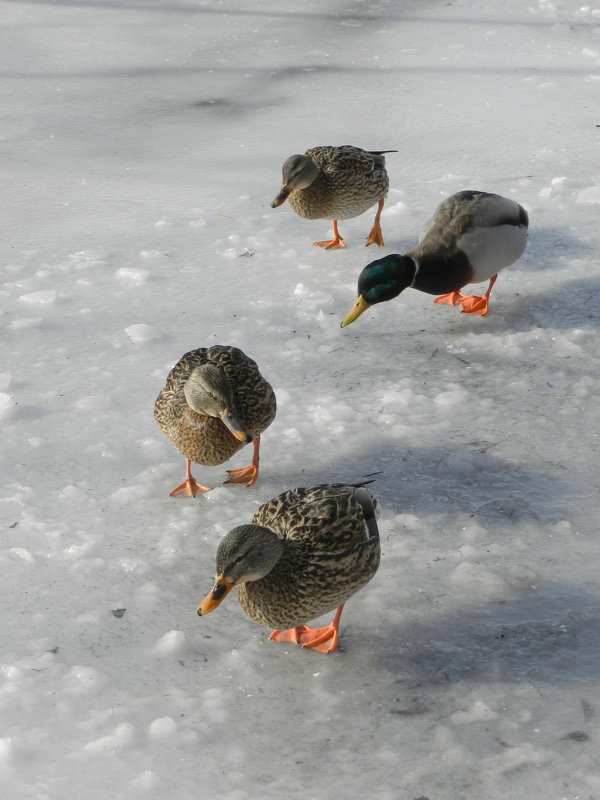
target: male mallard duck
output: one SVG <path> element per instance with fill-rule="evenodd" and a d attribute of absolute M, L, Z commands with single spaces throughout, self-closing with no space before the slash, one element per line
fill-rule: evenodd
<path fill-rule="evenodd" d="M 228 470 L 229 478 L 225 483 L 242 483 L 249 487 L 258 479 L 260 435 L 272 422 L 276 414 L 276 398 L 271 386 L 261 375 L 255 362 L 236 347 L 216 345 L 209 348 L 199 348 L 184 354 L 170 372 L 165 385 L 155 401 L 154 416 L 169 441 L 183 453 L 187 461 L 186 480 L 172 491 L 171 495 L 193 495 L 210 489 L 196 482 L 191 473 L 191 461 L 204 465 L 222 464 L 247 443 L 252 441 L 254 446 L 252 463 L 243 468 Z"/>
<path fill-rule="evenodd" d="M 463 312 L 485 315 L 488 309 L 488 298 L 500 270 L 516 261 L 527 247 L 528 215 L 525 209 L 513 200 L 494 194 L 478 191 L 467 190 L 456 193 L 442 202 L 420 236 L 419 245 L 404 255 L 392 254 L 370 263 L 362 271 L 358 280 L 358 298 L 354 306 L 341 322 L 342 327 L 351 323 L 371 305 L 392 299 L 409 287 L 431 294 L 446 293 L 435 299 L 435 303 L 460 304 Z M 467 284 L 489 280 L 488 289 L 482 297 L 461 294 L 459 290 Z"/>
<path fill-rule="evenodd" d="M 299 488 L 285 492 L 262 505 L 254 515 L 253 523 L 235 528 L 221 541 L 217 552 L 215 585 L 198 606 L 197 613 L 202 616 L 213 610 L 236 584 L 240 605 L 246 614 L 260 624 L 276 628 L 269 637 L 276 641 L 290 641 L 328 653 L 337 647 L 339 623 L 344 603 L 373 577 L 379 565 L 380 547 L 374 500 L 364 486 L 347 486 L 343 484 L 330 484 L 309 488 Z M 313 630 L 303 623 L 336 609 L 331 625 Z"/>
<path fill-rule="evenodd" d="M 385 164 L 384 154 L 397 151 L 366 151 L 357 147 L 347 145 L 343 146 L 322 146 L 309 149 L 304 155 L 292 155 L 284 163 L 282 169 L 282 188 L 271 204 L 273 208 L 280 206 L 287 199 L 295 212 L 300 216 L 309 219 L 331 219 L 334 239 L 316 242 L 312 244 L 329 249 L 346 247 L 338 232 L 337 220 L 352 218 L 362 214 L 377 202 L 378 207 L 373 226 L 365 242 L 366 246 L 375 243 L 383 247 L 383 240 L 379 220 L 389 185 Z"/>

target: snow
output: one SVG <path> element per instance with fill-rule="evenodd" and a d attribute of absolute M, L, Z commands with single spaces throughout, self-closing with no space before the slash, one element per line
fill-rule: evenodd
<path fill-rule="evenodd" d="M 600 364 L 598 349 L 598 90 L 600 78 L 599 6 L 556 0 L 274 2 L 24 0 L 1 3 L 4 227 L 0 297 L 4 328 L 0 382 L 3 647 L 0 656 L 0 791 L 11 800 L 219 797 L 224 800 L 368 797 L 374 800 L 497 800 L 516 797 L 600 799 L 597 747 L 600 730 L 600 603 L 597 526 Z M 382 562 L 378 575 L 345 607 L 340 652 L 327 656 L 268 641 L 268 633 L 243 615 L 232 594 L 214 614 L 198 619 L 194 607 L 211 585 L 217 544 L 228 530 L 249 520 L 259 504 L 289 487 L 372 477 L 381 512 Z M 420 229 L 442 197 L 468 187 L 498 192 L 523 203 L 531 216 L 530 245 L 521 259 L 502 273 L 491 295 L 489 317 L 473 318 L 413 290 L 372 309 L 343 331 L 338 324 L 355 299 L 357 274 L 369 260 L 414 246 Z M 260 479 L 254 487 L 222 486 L 225 467 L 197 468 L 197 479 L 217 488 L 192 500 L 167 496 L 183 477 L 184 462 L 152 420 L 153 401 L 173 363 L 187 350 L 217 343 L 238 345 L 256 360 L 278 394 L 278 417 L 262 438 Z M 371 213 L 339 225 L 348 249 L 326 253 L 310 244 L 329 235 L 329 223 L 298 219 L 287 205 L 271 210 L 284 158 L 312 145 L 347 144 L 400 151 L 387 157 L 391 188 L 382 218 L 385 249 L 363 248 Z M 247 464 L 247 449 L 226 466 Z"/>

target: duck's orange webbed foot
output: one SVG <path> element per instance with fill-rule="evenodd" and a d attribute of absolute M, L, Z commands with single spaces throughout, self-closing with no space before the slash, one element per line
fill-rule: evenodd
<path fill-rule="evenodd" d="M 170 492 L 170 496 L 194 496 L 211 490 L 212 489 L 199 483 L 190 475 L 185 481 Z"/>
<path fill-rule="evenodd" d="M 339 639 L 339 624 L 343 607 L 342 604 L 337 610 L 333 621 L 327 626 L 320 628 L 311 628 L 304 624 L 285 630 L 275 629 L 270 635 L 270 641 L 291 642 L 299 644 L 303 647 L 313 649 L 325 653 L 331 652 L 337 648 Z"/>
<path fill-rule="evenodd" d="M 252 463 L 244 467 L 235 469 L 227 470 L 229 477 L 224 483 L 227 484 L 237 484 L 235 483 L 243 484 L 248 487 L 254 484 L 258 477 L 258 470 Z"/>
<path fill-rule="evenodd" d="M 301 635 L 306 631 L 311 630 L 307 625 L 301 624 L 301 625 L 288 629 L 276 629 L 272 631 L 269 637 L 270 641 L 287 642 L 291 642 L 295 644 L 299 644 Z"/>
<path fill-rule="evenodd" d="M 170 492 L 170 496 L 194 496 L 211 490 L 210 487 L 205 486 L 197 482 L 191 473 L 191 463 L 190 459 L 186 459 L 186 478 L 183 483 L 182 483 Z"/>
<path fill-rule="evenodd" d="M 376 244 L 381 247 L 384 245 L 380 224 L 377 221 L 373 226 L 365 241 L 365 246 L 369 246 L 372 244 Z"/>
<path fill-rule="evenodd" d="M 321 241 L 313 242 L 313 246 L 321 247 L 327 250 L 332 249 L 340 248 L 345 248 L 346 246 L 343 239 L 339 236 L 333 239 Z"/>
<path fill-rule="evenodd" d="M 476 314 L 482 316 L 486 315 L 488 312 L 488 298 L 485 296 L 464 296 L 460 302 L 462 312 Z"/>
<path fill-rule="evenodd" d="M 456 305 L 462 302 L 464 296 L 458 291 L 454 291 L 435 298 L 434 302 L 439 304 L 443 304 Z"/>
<path fill-rule="evenodd" d="M 301 625 L 287 630 L 282 630 L 276 629 L 270 635 L 270 640 L 281 642 L 292 642 L 298 644 L 306 648 L 314 649 L 320 652 L 328 653 L 334 650 L 338 644 L 338 631 L 332 624 L 322 628 L 311 628 L 305 625 Z"/>
<path fill-rule="evenodd" d="M 253 440 L 253 456 L 251 464 L 241 468 L 226 470 L 230 477 L 223 483 L 228 484 L 240 483 L 248 487 L 252 485 L 257 481 L 259 472 L 259 464 L 260 436 L 255 436 Z"/>
<path fill-rule="evenodd" d="M 313 246 L 318 246 L 328 250 L 338 248 L 345 248 L 346 246 L 342 238 L 339 234 L 336 220 L 332 220 L 332 224 L 333 238 L 329 240 L 325 240 L 321 241 L 313 242 Z"/>

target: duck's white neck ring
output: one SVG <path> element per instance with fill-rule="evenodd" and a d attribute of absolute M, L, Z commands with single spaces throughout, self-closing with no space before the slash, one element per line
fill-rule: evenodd
<path fill-rule="evenodd" d="M 418 259 L 414 258 L 412 258 L 415 270 L 412 282 L 411 283 L 409 288 L 414 288 L 417 278 L 420 267 L 420 263 Z"/>

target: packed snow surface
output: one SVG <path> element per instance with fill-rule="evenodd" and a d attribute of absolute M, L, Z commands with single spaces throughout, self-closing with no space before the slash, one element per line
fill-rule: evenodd
<path fill-rule="evenodd" d="M 0 792 L 5 800 L 268 799 L 473 800 L 600 800 L 600 622 L 598 482 L 600 368 L 599 173 L 600 6 L 557 0 L 341 0 L 337 1 L 219 0 L 16 0 L 0 3 L 3 199 L 0 362 L 2 642 L 0 654 Z M 339 651 L 328 656 L 268 641 L 268 632 L 244 617 L 233 596 L 202 620 L 194 609 L 211 584 L 217 543 L 230 528 L 249 521 L 258 505 L 287 488 L 370 478 L 381 507 L 382 564 L 374 580 L 345 606 Z M 487 318 L 469 316 L 413 290 L 368 311 L 348 329 L 338 325 L 356 298 L 356 277 L 368 260 L 415 245 L 420 228 L 443 197 L 462 189 L 485 189 L 516 199 L 530 212 L 530 247 L 495 283 Z M 222 485 L 225 467 L 196 468 L 195 477 L 216 489 L 195 499 L 168 497 L 183 477 L 185 460 L 164 438 L 152 419 L 153 402 L 171 366 L 186 350 L 218 343 L 238 346 L 254 358 L 278 394 L 278 417 L 262 439 L 260 480 L 250 488 Z M 385 248 L 363 247 L 375 211 L 339 224 L 348 249 L 326 252 L 310 244 L 329 235 L 330 222 L 300 220 L 287 204 L 272 210 L 283 159 L 317 144 L 348 144 L 386 150 L 391 187 L 382 218 Z M 248 464 L 250 447 L 225 466 Z"/>

